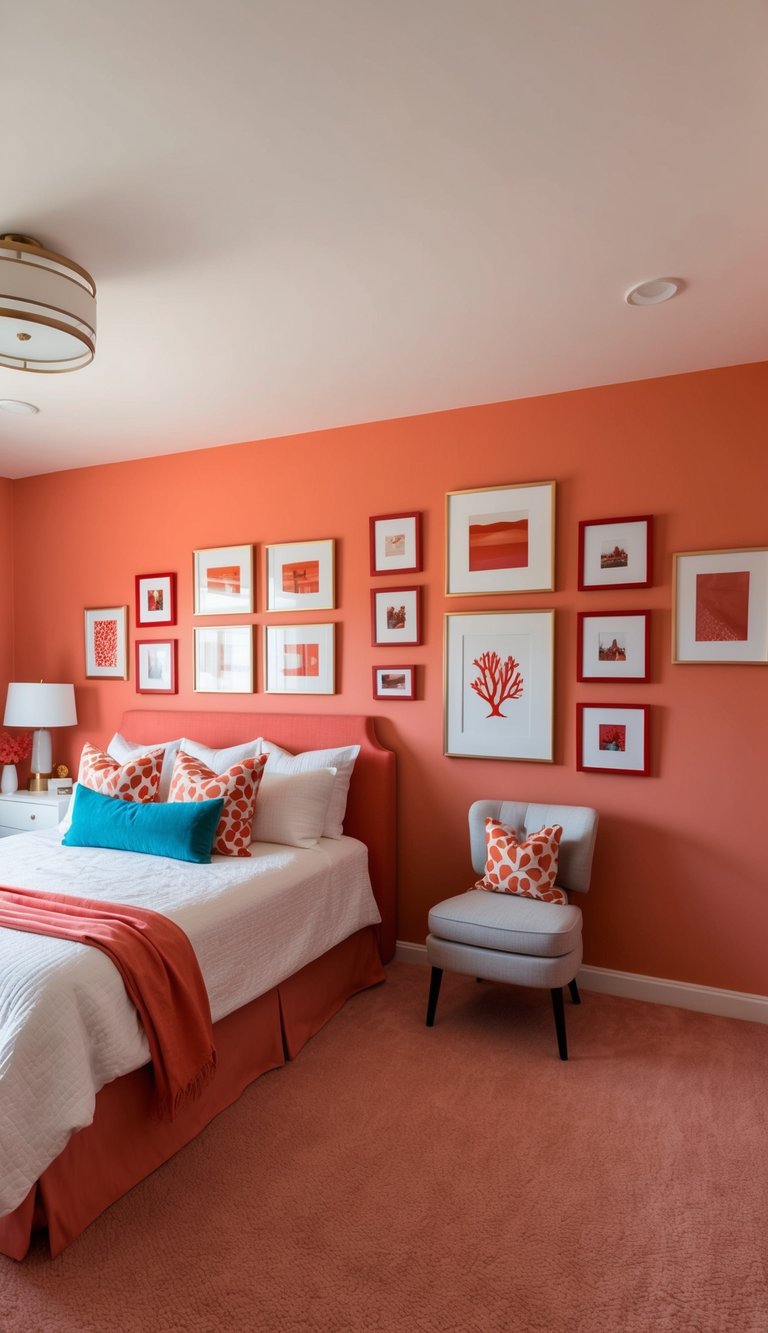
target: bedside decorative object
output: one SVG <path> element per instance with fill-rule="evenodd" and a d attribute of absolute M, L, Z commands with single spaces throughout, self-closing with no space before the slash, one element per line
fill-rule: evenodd
<path fill-rule="evenodd" d="M 48 779 L 48 794 L 56 797 L 71 796 L 73 793 L 74 780 L 71 775 L 60 777 L 52 777 Z M 67 767 L 63 765 L 61 767 Z"/>
<path fill-rule="evenodd" d="M 53 768 L 50 728 L 76 725 L 77 719 L 73 685 L 67 684 L 42 682 L 9 683 L 4 720 L 5 726 L 22 726 L 35 728 L 31 743 L 31 767 L 30 790 L 44 791 Z M 28 748 L 24 753 L 10 762 L 16 762 L 30 752 Z"/>
<path fill-rule="evenodd" d="M 0 778 L 0 791 L 4 794 L 10 794 L 18 790 L 18 777 L 16 764 L 29 755 L 32 747 L 32 738 L 28 733 L 15 737 L 6 732 L 0 732 L 0 760 L 3 764 L 2 776 Z"/>

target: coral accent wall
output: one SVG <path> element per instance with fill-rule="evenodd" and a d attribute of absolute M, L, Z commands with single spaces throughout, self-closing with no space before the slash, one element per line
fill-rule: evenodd
<path fill-rule="evenodd" d="M 13 482 L 0 477 L 0 727 L 2 723 L 7 686 L 12 677 L 13 663 L 13 568 L 14 563 L 13 520 Z"/>
<path fill-rule="evenodd" d="M 768 452 L 765 445 L 768 363 L 607 387 L 31 478 L 15 483 L 15 669 L 19 679 L 74 680 L 81 726 L 56 738 L 59 752 L 74 761 L 83 738 L 106 742 L 124 709 L 136 705 L 132 631 L 129 681 L 84 681 L 82 608 L 128 603 L 132 627 L 135 574 L 178 570 L 180 706 L 227 707 L 226 697 L 192 695 L 192 549 L 253 541 L 257 549 L 257 626 L 276 619 L 263 613 L 264 543 L 336 537 L 338 610 L 318 616 L 338 625 L 338 694 L 320 702 L 329 711 L 374 713 L 384 740 L 400 754 L 400 938 L 423 942 L 429 905 L 471 884 L 465 811 L 473 798 L 490 796 L 594 804 L 602 815 L 592 891 L 585 902 L 585 961 L 605 967 L 756 993 L 768 991 L 765 952 L 768 912 L 765 842 L 765 768 L 768 751 L 768 667 L 671 665 L 671 552 L 768 544 Z M 446 611 L 554 606 L 556 613 L 556 762 L 551 765 L 443 757 L 442 651 Z M 551 478 L 557 481 L 555 593 L 447 599 L 444 593 L 445 491 Z M 401 655 L 370 645 L 370 588 L 388 582 L 369 575 L 368 517 L 411 509 L 424 514 L 425 572 L 413 578 L 424 587 L 425 643 Z M 643 513 L 656 515 L 655 587 L 618 593 L 577 591 L 577 521 Z M 575 766 L 575 703 L 606 698 L 652 705 L 652 775 L 646 778 L 578 773 Z M 650 608 L 652 684 L 612 687 L 576 684 L 576 612 Z M 372 701 L 370 666 L 399 658 L 419 664 L 416 702 Z M 315 710 L 319 701 L 260 695 L 258 708 Z M 25 531 L 53 533 L 49 542 L 27 543 Z M 258 690 L 263 690 L 263 652 L 258 638 Z"/>

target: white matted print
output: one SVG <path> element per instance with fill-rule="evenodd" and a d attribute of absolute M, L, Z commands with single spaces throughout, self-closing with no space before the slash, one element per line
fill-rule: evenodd
<path fill-rule="evenodd" d="M 385 666 L 373 667 L 373 697 L 377 699 L 396 699 L 413 700 L 415 696 L 415 665 L 407 666 Z"/>
<path fill-rule="evenodd" d="M 677 663 L 725 663 L 764 664 L 768 662 L 768 548 L 679 553 L 674 556 L 674 574 L 673 661 Z"/>
<path fill-rule="evenodd" d="M 177 660 L 178 640 L 141 640 L 135 642 L 136 670 L 136 692 L 141 693 L 177 693 Z"/>
<path fill-rule="evenodd" d="M 649 680 L 649 630 L 650 616 L 648 612 L 578 613 L 577 679 L 581 682 L 596 680 L 643 683 Z"/>
<path fill-rule="evenodd" d="M 251 544 L 197 550 L 193 553 L 194 569 L 194 615 L 211 615 L 253 613 L 254 609 L 253 582 L 253 548 Z"/>
<path fill-rule="evenodd" d="M 619 589 L 650 586 L 652 581 L 652 515 L 613 519 L 580 521 L 579 526 L 579 574 L 578 581 L 580 590 L 607 588 Z"/>
<path fill-rule="evenodd" d="M 418 645 L 421 641 L 420 606 L 420 587 L 396 587 L 383 590 L 373 590 L 371 595 L 372 645 Z"/>
<path fill-rule="evenodd" d="M 548 591 L 554 589 L 554 482 L 546 482 L 448 493 L 446 518 L 447 534 L 446 595 L 488 594 L 524 591 Z"/>
<path fill-rule="evenodd" d="M 331 694 L 335 693 L 335 624 L 321 624 L 265 626 L 265 691 L 274 693 Z"/>
<path fill-rule="evenodd" d="M 87 608 L 84 613 L 85 643 L 85 678 L 100 678 L 128 679 L 127 627 L 127 606 L 104 608 Z"/>
<path fill-rule="evenodd" d="M 577 769 L 581 771 L 599 771 L 608 773 L 647 776 L 650 770 L 649 757 L 648 726 L 650 709 L 648 705 L 577 704 Z"/>
<path fill-rule="evenodd" d="M 370 518 L 370 571 L 372 575 L 393 574 L 421 571 L 422 565 L 421 514 L 417 512 L 376 516 Z"/>
<path fill-rule="evenodd" d="M 329 539 L 266 546 L 266 582 L 267 586 L 266 607 L 267 611 L 309 611 L 334 608 L 334 540 Z"/>
<path fill-rule="evenodd" d="M 253 630 L 251 625 L 217 626 L 194 627 L 194 688 L 196 692 L 252 693 L 253 689 Z"/>
<path fill-rule="evenodd" d="M 136 627 L 154 625 L 167 626 L 176 624 L 176 573 L 171 573 L 140 575 L 135 577 L 135 601 Z"/>
<path fill-rule="evenodd" d="M 511 612 L 447 614 L 446 616 L 445 677 L 445 754 L 458 757 L 480 757 L 549 762 L 553 760 L 553 611 Z"/>

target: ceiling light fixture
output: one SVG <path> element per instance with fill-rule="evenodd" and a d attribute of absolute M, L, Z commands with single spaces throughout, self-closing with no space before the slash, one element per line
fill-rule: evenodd
<path fill-rule="evenodd" d="M 625 301 L 629 304 L 637 306 L 645 306 L 658 304 L 669 300 L 681 291 L 684 285 L 681 279 L 675 278 L 661 278 L 644 282 L 630 289 L 625 296 Z"/>
<path fill-rule="evenodd" d="M 89 364 L 94 359 L 96 330 L 96 286 L 90 274 L 73 261 L 45 248 L 32 237 L 10 233 L 0 236 L 0 366 L 38 373 L 54 373 L 74 370 Z"/>
<path fill-rule="evenodd" d="M 35 405 L 24 401 L 8 399 L 0 400 L 0 410 L 10 414 L 25 415 L 30 415 L 38 413 L 40 409 Z"/>

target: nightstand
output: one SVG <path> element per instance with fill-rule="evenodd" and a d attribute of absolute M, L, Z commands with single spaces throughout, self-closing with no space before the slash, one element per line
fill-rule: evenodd
<path fill-rule="evenodd" d="M 5 795 L 0 795 L 0 838 L 23 832 L 54 828 L 67 811 L 71 796 L 59 796 L 45 792 L 35 793 L 24 790 Z"/>

